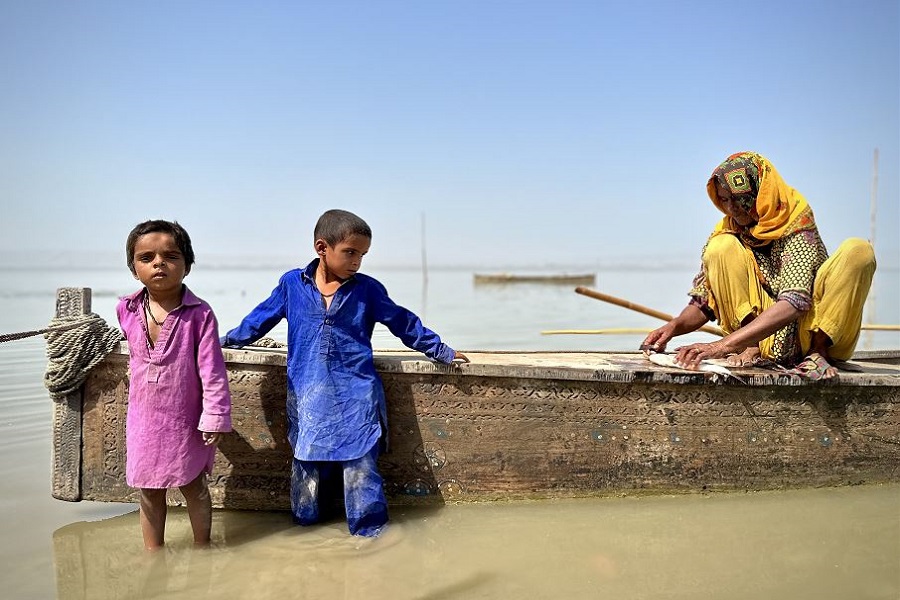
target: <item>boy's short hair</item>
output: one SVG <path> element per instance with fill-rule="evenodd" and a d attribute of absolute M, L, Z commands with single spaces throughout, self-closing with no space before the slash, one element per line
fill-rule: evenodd
<path fill-rule="evenodd" d="M 126 261 L 131 272 L 135 274 L 134 259 L 134 252 L 138 238 L 144 235 L 152 233 L 165 233 L 171 235 L 183 256 L 187 270 L 195 263 L 195 257 L 190 238 L 186 230 L 177 222 L 171 222 L 164 220 L 149 220 L 136 225 L 129 234 L 126 243 Z"/>
<path fill-rule="evenodd" d="M 372 230 L 364 220 L 351 212 L 339 209 L 331 209 L 321 215 L 316 224 L 314 231 L 314 241 L 322 238 L 329 246 L 333 246 L 355 234 L 372 239 Z"/>

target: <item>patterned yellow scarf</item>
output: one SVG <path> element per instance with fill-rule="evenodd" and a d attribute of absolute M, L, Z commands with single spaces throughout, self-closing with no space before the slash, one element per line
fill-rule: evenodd
<path fill-rule="evenodd" d="M 759 247 L 798 231 L 816 229 L 813 212 L 801 194 L 787 185 L 769 161 L 759 154 L 752 152 L 740 152 L 730 156 L 714 170 L 707 184 L 708 195 L 719 210 L 725 212 L 716 192 L 716 181 L 732 192 L 736 201 L 749 210 L 755 207 L 759 220 L 756 224 L 746 228 L 742 227 L 726 215 L 716 226 L 711 236 L 726 233 L 736 234 L 748 246 Z"/>

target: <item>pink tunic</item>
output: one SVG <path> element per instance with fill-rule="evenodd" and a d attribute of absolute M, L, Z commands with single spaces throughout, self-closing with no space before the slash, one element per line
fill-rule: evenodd
<path fill-rule="evenodd" d="M 203 471 L 211 473 L 216 450 L 214 446 L 204 446 L 202 432 L 226 432 L 231 430 L 231 401 L 224 361 L 219 341 L 217 320 L 210 306 L 198 298 L 185 286 L 181 306 L 171 312 L 161 326 L 154 348 L 148 348 L 145 315 L 142 305 L 144 289 L 121 299 L 117 307 L 118 319 L 130 347 L 130 383 L 126 427 L 126 481 L 131 487 L 160 489 L 187 485 Z"/>

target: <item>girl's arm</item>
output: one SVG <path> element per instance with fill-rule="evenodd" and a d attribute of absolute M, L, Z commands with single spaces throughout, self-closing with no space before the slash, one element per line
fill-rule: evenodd
<path fill-rule="evenodd" d="M 197 363 L 202 389 L 202 402 L 203 406 L 198 429 L 204 432 L 227 432 L 232 430 L 231 413 L 231 399 L 226 368 L 222 350 L 219 342 L 217 318 L 209 307 L 205 307 L 205 313 L 200 328 L 197 352 Z M 218 442 L 218 435 L 212 442 L 205 433 L 204 439 L 209 445 Z"/>

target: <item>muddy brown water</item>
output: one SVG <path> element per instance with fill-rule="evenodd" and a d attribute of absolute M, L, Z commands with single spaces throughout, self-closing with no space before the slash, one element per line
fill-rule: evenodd
<path fill-rule="evenodd" d="M 0 344 L 0 560 L 0 599 L 167 598 L 340 599 L 633 599 L 900 599 L 900 484 L 729 494 L 599 498 L 391 509 L 391 525 L 379 540 L 351 538 L 342 520 L 311 528 L 292 527 L 286 513 L 216 511 L 211 550 L 193 551 L 186 514 L 179 508 L 169 514 L 166 550 L 150 557 L 142 549 L 137 513 L 133 504 L 65 503 L 50 497 L 50 405 L 41 381 L 46 361 L 41 337 Z M 436 273 L 428 313 L 435 327 L 465 348 L 490 348 L 490 340 L 507 349 L 623 348 L 630 340 L 540 338 L 538 331 L 614 321 L 623 326 L 644 326 L 616 308 L 602 307 L 567 291 L 538 289 L 487 291 L 469 289 L 471 274 L 448 274 L 445 285 Z M 40 329 L 52 316 L 56 286 L 85 285 L 96 287 L 94 310 L 111 322 L 116 295 L 133 289 L 128 272 L 18 272 L 6 278 L 0 294 L 0 333 Z M 253 273 L 213 273 L 204 281 L 198 271 L 194 288 L 214 304 L 222 321 L 230 324 L 269 290 L 274 278 Z M 390 285 L 397 297 L 418 298 L 413 276 Z M 212 286 L 213 279 L 248 282 L 256 276 L 261 282 L 246 294 L 232 285 Z M 896 275 L 879 315 L 895 319 Z M 900 337 L 885 333 L 879 347 L 898 348 Z M 621 294 L 641 301 L 636 289 Z M 441 284 L 455 292 L 441 294 Z"/>

